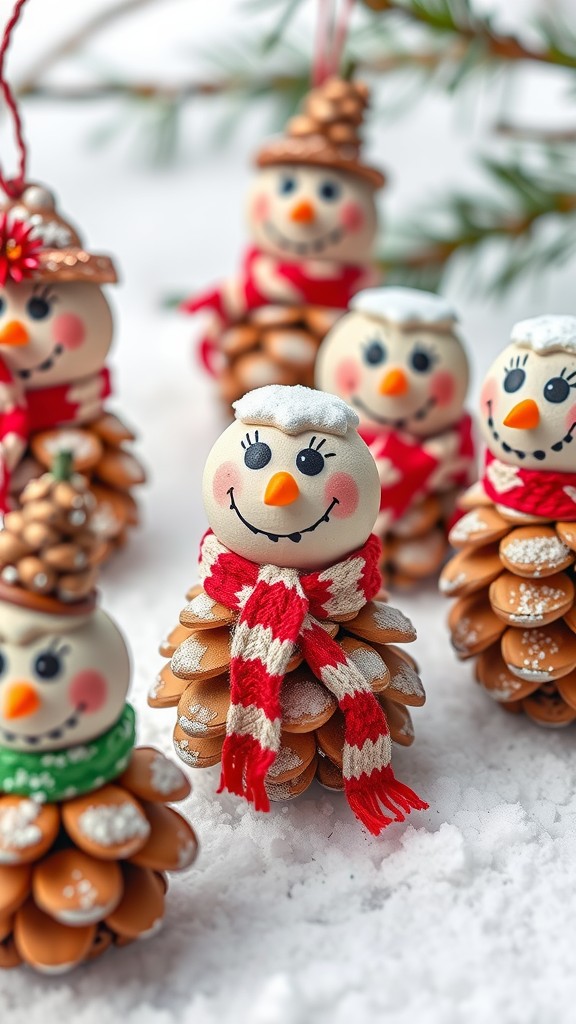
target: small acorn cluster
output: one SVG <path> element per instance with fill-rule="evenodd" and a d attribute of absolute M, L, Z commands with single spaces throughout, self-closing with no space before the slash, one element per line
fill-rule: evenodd
<path fill-rule="evenodd" d="M 340 78 L 333 77 L 328 79 L 319 87 L 310 91 L 305 98 L 301 111 L 288 122 L 287 133 L 291 137 L 322 136 L 334 146 L 348 146 L 354 148 L 354 155 L 358 155 L 362 141 L 359 132 L 369 100 L 369 89 L 365 83 L 357 81 L 347 81 Z"/>

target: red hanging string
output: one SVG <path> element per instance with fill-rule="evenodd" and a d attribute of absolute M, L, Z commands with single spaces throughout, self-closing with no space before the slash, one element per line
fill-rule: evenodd
<path fill-rule="evenodd" d="M 340 74 L 343 54 L 346 42 L 354 0 L 343 0 L 337 17 L 338 0 L 318 0 L 318 17 L 315 44 L 315 51 L 312 69 L 312 83 L 314 87 L 320 86 L 329 76 Z"/>
<path fill-rule="evenodd" d="M 17 23 L 26 0 L 16 0 L 12 15 L 5 28 L 0 45 L 0 87 L 7 107 L 12 117 L 18 152 L 18 175 L 11 179 L 6 178 L 0 166 L 0 185 L 6 194 L 12 198 L 18 198 L 23 192 L 26 182 L 26 167 L 27 151 L 23 133 L 23 128 L 17 104 L 11 88 L 4 75 L 4 64 L 7 51 L 10 43 L 12 32 Z"/>
<path fill-rule="evenodd" d="M 355 0 L 343 0 L 341 11 L 334 31 L 333 40 L 331 64 L 331 75 L 338 75 L 341 71 L 343 56 L 353 8 Z"/>

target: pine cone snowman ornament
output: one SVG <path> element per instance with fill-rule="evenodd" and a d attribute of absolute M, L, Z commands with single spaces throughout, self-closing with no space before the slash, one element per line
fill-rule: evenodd
<path fill-rule="evenodd" d="M 98 505 L 93 524 L 112 552 L 139 517 L 131 490 L 144 481 L 144 470 L 130 450 L 135 435 L 108 409 L 107 401 L 111 393 L 111 377 L 106 361 L 113 337 L 112 314 L 102 286 L 117 282 L 116 272 L 110 257 L 86 252 L 75 228 L 59 214 L 53 194 L 40 185 L 28 185 L 19 198 L 5 198 L 0 229 L 0 509 L 16 508 L 24 485 L 50 467 L 59 449 L 73 450 L 75 469 L 87 476 Z"/>
<path fill-rule="evenodd" d="M 375 458 L 380 478 L 381 498 L 376 530 L 383 543 L 383 575 L 391 585 L 410 586 L 438 572 L 448 553 L 447 533 L 455 518 L 457 497 L 476 478 L 471 418 L 464 408 L 469 378 L 468 357 L 456 326 L 457 316 L 443 298 L 431 293 L 411 288 L 387 287 L 362 290 L 351 302 L 351 310 L 334 325 L 320 348 L 316 371 L 316 386 L 347 399 L 360 417 L 359 431 Z"/>
<path fill-rule="evenodd" d="M 256 157 L 257 170 L 249 193 L 247 214 L 250 242 L 238 274 L 222 285 L 187 300 L 181 308 L 186 312 L 210 311 L 213 319 L 201 344 L 201 355 L 206 366 L 217 375 L 223 400 L 231 403 L 250 389 L 271 383 L 312 385 L 314 364 L 318 345 L 336 317 L 357 290 L 375 281 L 371 252 L 378 224 L 374 194 L 386 181 L 380 172 L 362 162 L 360 132 L 369 101 L 369 89 L 362 83 L 332 77 L 306 95 L 300 113 L 288 122 L 285 133 L 266 142 Z"/>
<path fill-rule="evenodd" d="M 357 414 L 340 399 L 299 386 L 270 385 L 251 392 L 235 403 L 235 420 L 215 443 L 206 463 L 202 492 L 210 528 L 200 544 L 200 583 L 191 589 L 179 623 L 162 645 L 162 654 L 170 659 L 153 685 L 148 702 L 154 707 L 178 706 L 173 745 L 184 763 L 199 768 L 221 763 L 221 787 L 250 800 L 258 810 L 269 810 L 269 800 L 288 800 L 304 792 L 316 778 L 330 790 L 344 790 L 355 815 L 374 834 L 412 809 L 426 806 L 408 787 L 395 780 L 391 765 L 391 740 L 408 747 L 414 738 L 409 708 L 424 704 L 425 696 L 413 659 L 397 646 L 416 639 L 413 626 L 401 612 L 376 599 L 380 588 L 378 539 L 370 533 L 378 511 L 379 491 L 375 462 L 356 430 Z"/>
<path fill-rule="evenodd" d="M 574 564 L 576 560 L 576 475 L 572 442 L 576 426 L 576 316 L 545 315 L 520 322 L 513 328 L 511 342 L 490 368 L 481 393 L 481 427 L 487 446 L 483 478 L 465 497 L 462 504 L 468 513 L 452 528 L 450 539 L 457 552 L 442 572 L 439 588 L 446 596 L 457 598 L 448 617 L 452 643 L 460 659 L 475 658 L 476 677 L 492 698 L 508 711 L 525 712 L 536 724 L 561 728 L 576 720 L 576 621 Z"/>
<path fill-rule="evenodd" d="M 97 606 L 90 552 L 91 511 L 92 502 L 84 482 L 65 474 L 61 458 L 54 474 L 28 484 L 23 511 L 8 513 L 6 526 L 0 533 L 0 968 L 11 968 L 23 963 L 45 974 L 60 974 L 113 948 L 154 934 L 162 922 L 167 884 L 166 872 L 184 869 L 193 862 L 197 847 L 195 834 L 183 817 L 165 803 L 185 798 L 191 789 L 182 770 L 154 748 L 135 748 L 135 715 L 126 698 L 131 676 L 127 645 L 116 624 Z M 76 558 L 78 551 L 88 554 L 88 570 L 85 558 Z"/>

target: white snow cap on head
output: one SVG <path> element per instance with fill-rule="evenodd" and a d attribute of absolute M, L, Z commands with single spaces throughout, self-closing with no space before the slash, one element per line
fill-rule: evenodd
<path fill-rule="evenodd" d="M 456 323 L 458 318 L 454 310 L 444 298 L 434 293 L 418 289 L 405 287 L 384 287 L 361 290 L 351 299 L 350 308 L 381 320 L 388 321 L 402 325 L 409 324 L 436 325 L 440 323 Z"/>
<path fill-rule="evenodd" d="M 345 436 L 349 427 L 358 427 L 359 418 L 352 408 L 339 397 L 300 385 L 292 386 L 271 384 L 251 391 L 233 403 L 236 419 L 246 424 L 271 426 L 291 435 L 296 435 L 309 430 L 316 430 L 339 436 Z"/>
<path fill-rule="evenodd" d="M 512 329 L 511 336 L 511 341 L 520 347 L 530 349 L 542 355 L 563 351 L 576 356 L 576 315 L 546 314 L 517 322 Z"/>

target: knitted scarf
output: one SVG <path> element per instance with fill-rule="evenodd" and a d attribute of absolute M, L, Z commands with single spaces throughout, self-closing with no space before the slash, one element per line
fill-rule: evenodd
<path fill-rule="evenodd" d="M 9 369 L 0 357 L 0 442 L 9 435 L 13 435 L 25 442 L 36 432 L 67 423 L 73 423 L 78 417 L 78 404 L 71 401 L 68 396 L 73 384 L 65 384 L 25 391 L 17 387 Z M 3 462 L 0 453 L 0 512 L 8 511 L 11 472 Z M 110 396 L 112 390 L 109 369 L 103 368 L 99 374 L 102 384 L 102 400 Z"/>
<path fill-rule="evenodd" d="M 436 491 L 433 480 L 443 462 L 427 450 L 425 445 L 435 438 L 416 438 L 401 431 L 384 429 L 378 430 L 362 425 L 358 431 L 370 448 L 379 470 L 381 481 L 381 498 L 380 509 L 390 511 L 393 522 L 400 519 L 413 505 Z M 453 473 L 448 473 L 442 491 L 450 487 L 464 487 L 470 484 L 474 467 L 474 444 L 472 434 L 472 419 L 466 412 L 461 418 L 447 433 L 454 432 L 457 436 L 457 447 L 454 456 L 456 467 Z"/>
<path fill-rule="evenodd" d="M 401 821 L 412 808 L 422 809 L 427 806 L 407 787 L 395 779 L 391 766 L 391 741 L 385 714 L 361 672 L 319 624 L 333 616 L 357 613 L 380 589 L 378 566 L 381 545 L 374 535 L 359 549 L 344 560 L 320 572 L 306 572 L 254 563 L 225 548 L 209 530 L 200 547 L 200 578 L 207 594 L 241 615 L 232 636 L 230 670 L 231 702 L 227 718 L 220 788 L 248 798 L 258 810 L 270 810 L 264 780 L 279 751 L 282 720 L 280 693 L 287 666 L 297 646 L 314 674 L 336 698 L 345 720 L 343 771 L 346 796 L 355 815 L 375 836 L 393 820 Z M 393 815 L 387 817 L 380 804 Z"/>
<path fill-rule="evenodd" d="M 59 750 L 27 753 L 0 747 L 0 793 L 20 795 L 30 797 L 42 802 L 53 802 L 74 797 L 91 791 L 118 777 L 127 767 L 135 742 L 135 712 L 127 703 L 119 720 L 104 734 L 85 743 Z"/>
<path fill-rule="evenodd" d="M 510 508 L 518 512 L 539 516 L 546 519 L 572 522 L 576 521 L 576 472 L 571 473 L 545 470 L 533 470 L 511 465 L 501 461 L 488 450 L 485 459 L 485 468 L 482 482 L 485 492 L 493 502 Z"/>

